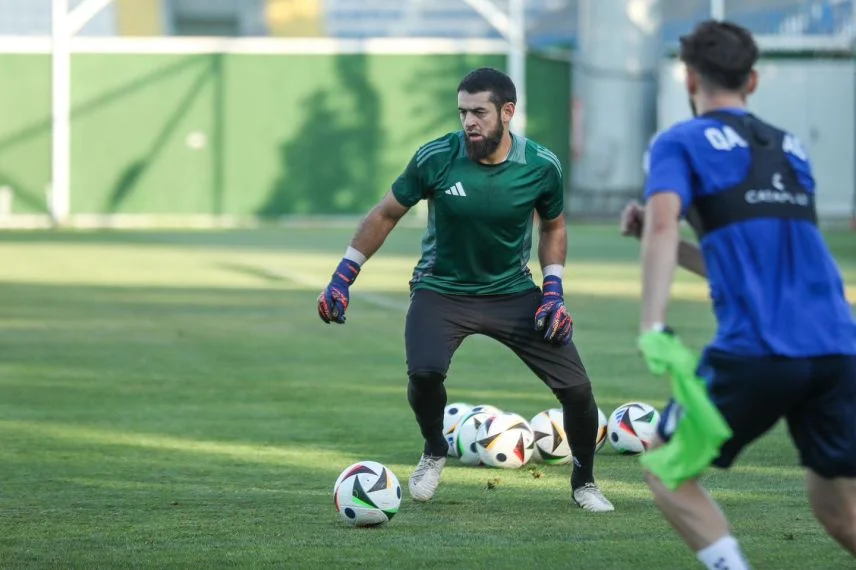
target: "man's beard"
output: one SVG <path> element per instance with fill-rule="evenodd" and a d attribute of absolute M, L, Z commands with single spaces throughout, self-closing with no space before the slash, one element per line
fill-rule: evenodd
<path fill-rule="evenodd" d="M 478 162 L 487 158 L 493 154 L 498 148 L 505 133 L 504 125 L 500 122 L 496 129 L 489 133 L 483 133 L 481 139 L 474 141 L 467 135 L 465 140 L 470 159 Z"/>
<path fill-rule="evenodd" d="M 689 104 L 693 117 L 697 117 L 698 115 L 696 106 L 692 97 L 690 97 L 689 100 Z"/>

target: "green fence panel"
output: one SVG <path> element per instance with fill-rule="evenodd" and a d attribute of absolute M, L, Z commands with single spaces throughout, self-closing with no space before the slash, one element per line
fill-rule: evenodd
<path fill-rule="evenodd" d="M 14 195 L 13 209 L 17 213 L 47 213 L 46 193 L 50 179 L 51 165 L 51 121 L 50 58 L 45 56 L 8 54 L 0 56 L 0 140 L 0 186 L 10 187 Z"/>
<path fill-rule="evenodd" d="M 171 55 L 74 55 L 72 59 L 72 212 L 92 214 L 227 214 L 264 216 L 361 213 L 383 195 L 420 144 L 458 128 L 455 87 L 463 75 L 478 65 L 505 66 L 504 55 L 255 55 L 231 54 Z M 9 88 L 0 91 L 0 104 L 7 111 L 0 116 L 0 184 L 13 188 L 15 213 L 45 212 L 45 191 L 50 179 L 50 57 L 45 55 L 0 55 L 0 81 Z M 528 135 L 553 149 L 567 166 L 569 162 L 570 64 L 531 54 L 528 64 Z"/>

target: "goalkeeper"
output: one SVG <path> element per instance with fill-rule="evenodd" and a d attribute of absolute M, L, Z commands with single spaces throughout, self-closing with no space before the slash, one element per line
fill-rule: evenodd
<path fill-rule="evenodd" d="M 559 160 L 546 148 L 509 130 L 517 98 L 515 85 L 507 75 L 490 67 L 471 71 L 458 85 L 458 112 L 463 129 L 422 145 L 379 204 L 364 219 L 328 285 L 318 298 L 318 313 L 323 322 L 344 323 L 351 287 L 365 263 L 378 249 L 405 213 L 423 199 L 428 203 L 428 224 L 422 243 L 422 255 L 412 274 L 410 303 L 404 327 L 405 353 L 408 372 L 408 399 L 424 441 L 420 460 L 407 482 L 412 499 L 430 502 L 438 489 L 449 446 L 443 432 L 444 407 L 447 403 L 445 380 L 454 354 L 465 339 L 475 334 L 491 337 L 511 350 L 551 390 L 562 406 L 567 440 L 574 454 L 570 477 L 571 501 L 588 512 L 611 512 L 615 508 L 595 483 L 594 466 L 598 411 L 589 378 L 573 340 L 573 320 L 564 302 L 562 278 L 567 247 L 563 177 Z M 528 262 L 534 233 L 538 236 L 538 257 L 544 277 L 541 289 L 533 281 Z M 540 221 L 536 231 L 533 226 L 536 212 Z"/>
<path fill-rule="evenodd" d="M 738 570 L 749 567 L 721 511 L 696 480 L 709 464 L 727 469 L 743 449 L 784 417 L 804 468 L 809 502 L 827 533 L 856 557 L 856 328 L 840 274 L 816 224 L 815 186 L 806 152 L 794 136 L 760 120 L 746 110 L 746 99 L 756 88 L 757 47 L 749 31 L 730 23 L 707 21 L 681 40 L 681 58 L 686 67 L 686 84 L 694 117 L 655 136 L 647 155 L 646 208 L 632 202 L 626 209 L 621 223 L 623 234 L 642 238 L 642 308 L 639 347 L 651 371 L 671 375 L 675 397 L 663 413 L 658 433 L 667 443 L 643 459 L 650 488 L 663 515 L 707 568 Z M 694 372 L 695 358 L 664 324 L 674 271 L 677 264 L 708 278 L 718 328 Z M 679 239 L 679 218 L 684 215 L 698 236 L 701 249 Z"/>

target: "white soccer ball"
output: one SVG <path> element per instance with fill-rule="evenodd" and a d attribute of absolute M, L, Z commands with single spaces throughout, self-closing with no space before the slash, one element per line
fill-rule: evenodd
<path fill-rule="evenodd" d="M 444 436 L 449 445 L 447 456 L 456 456 L 455 437 L 455 432 L 460 422 L 469 412 L 472 407 L 470 404 L 459 402 L 446 405 L 444 411 L 443 430 Z"/>
<path fill-rule="evenodd" d="M 476 445 L 478 431 L 484 422 L 492 416 L 483 412 L 470 412 L 461 420 L 455 432 L 455 453 L 461 463 L 465 465 L 476 466 L 481 464 L 481 460 Z"/>
<path fill-rule="evenodd" d="M 659 419 L 659 414 L 653 406 L 642 402 L 630 402 L 621 405 L 613 411 L 609 418 L 607 428 L 609 441 L 615 450 L 622 454 L 639 454 L 649 449 L 656 435 L 656 430 Z"/>
<path fill-rule="evenodd" d="M 494 415 L 502 413 L 502 410 L 494 406 L 485 404 L 478 404 L 480 405 L 473 406 L 470 410 L 470 412 L 478 412 L 485 413 L 489 415 Z"/>
<path fill-rule="evenodd" d="M 524 466 L 531 458 L 534 451 L 534 434 L 528 422 L 520 415 L 509 411 L 489 417 L 480 427 L 477 434 L 476 447 L 481 461 L 488 466 L 510 469 L 514 469 Z"/>
<path fill-rule="evenodd" d="M 605 444 L 607 439 L 607 433 L 608 419 L 604 412 L 598 407 L 598 428 L 596 438 L 596 445 L 595 452 L 599 451 Z"/>
<path fill-rule="evenodd" d="M 390 469 L 376 461 L 361 461 L 347 467 L 336 480 L 333 491 L 336 510 L 348 525 L 360 527 L 381 525 L 389 521 L 399 510 L 402 493 L 398 479 Z"/>
<path fill-rule="evenodd" d="M 547 464 L 557 465 L 570 463 L 572 458 L 571 450 L 568 443 L 563 421 L 564 416 L 562 408 L 552 408 L 541 412 L 533 417 L 529 422 L 534 438 L 534 451 L 533 458 Z"/>

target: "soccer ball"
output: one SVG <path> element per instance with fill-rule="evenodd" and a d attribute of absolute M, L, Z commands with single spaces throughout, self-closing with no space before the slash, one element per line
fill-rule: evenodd
<path fill-rule="evenodd" d="M 568 443 L 563 421 L 563 410 L 559 408 L 553 408 L 541 412 L 531 419 L 530 424 L 534 438 L 534 458 L 548 464 L 556 465 L 571 463 L 572 453 Z"/>
<path fill-rule="evenodd" d="M 505 412 L 490 417 L 480 426 L 477 433 L 476 446 L 480 458 L 483 463 L 489 466 L 510 469 L 515 469 L 523 466 L 531 459 L 534 449 L 534 436 L 533 431 L 528 422 L 520 415 L 510 412 Z"/>
<path fill-rule="evenodd" d="M 476 445 L 478 431 L 484 422 L 492 416 L 486 413 L 480 412 L 470 412 L 461 420 L 455 432 L 455 454 L 463 465 L 476 466 L 481 464 L 481 460 Z"/>
<path fill-rule="evenodd" d="M 336 510 L 347 524 L 358 527 L 377 526 L 387 522 L 398 512 L 402 493 L 399 482 L 393 472 L 383 465 L 374 461 L 362 461 L 349 466 L 340 474 L 335 483 L 333 493 Z"/>
<path fill-rule="evenodd" d="M 621 405 L 613 411 L 609 418 L 607 428 L 609 441 L 616 451 L 622 454 L 639 454 L 649 449 L 656 434 L 656 430 L 659 419 L 659 414 L 653 406 L 642 402 L 630 402 Z"/>
<path fill-rule="evenodd" d="M 489 415 L 494 415 L 502 413 L 502 410 L 494 406 L 485 404 L 481 404 L 475 406 L 470 409 L 470 412 L 478 412 L 485 413 Z"/>
<path fill-rule="evenodd" d="M 445 437 L 449 445 L 447 456 L 456 456 L 455 437 L 455 432 L 459 424 L 461 419 L 467 415 L 472 407 L 470 404 L 459 402 L 446 405 L 444 410 L 443 431 Z"/>
<path fill-rule="evenodd" d="M 596 438 L 596 445 L 595 452 L 599 451 L 605 444 L 607 439 L 607 429 L 608 419 L 604 412 L 598 407 L 598 428 Z"/>

